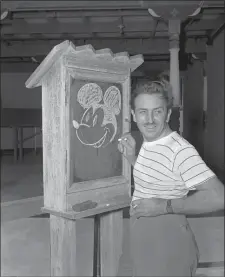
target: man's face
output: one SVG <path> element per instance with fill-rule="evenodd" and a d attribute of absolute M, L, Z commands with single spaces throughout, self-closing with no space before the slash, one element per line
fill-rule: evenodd
<path fill-rule="evenodd" d="M 134 121 L 136 122 L 139 129 L 143 136 L 145 141 L 153 141 L 158 139 L 164 136 L 164 132 L 168 122 L 171 114 L 171 110 L 168 111 L 165 99 L 159 94 L 139 94 L 135 99 L 134 103 L 135 109 L 132 113 Z"/>

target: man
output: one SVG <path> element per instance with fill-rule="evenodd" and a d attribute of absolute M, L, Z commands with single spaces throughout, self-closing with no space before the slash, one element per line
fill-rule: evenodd
<path fill-rule="evenodd" d="M 197 267 L 199 255 L 194 236 L 186 219 L 186 215 L 207 213 L 224 209 L 224 186 L 202 160 L 195 148 L 177 133 L 172 131 L 168 124 L 170 118 L 172 105 L 172 96 L 170 86 L 164 82 L 153 82 L 149 80 L 140 80 L 135 87 L 131 102 L 132 115 L 143 137 L 143 143 L 137 158 L 135 156 L 135 147 L 136 143 L 131 134 L 125 134 L 121 139 L 118 145 L 118 149 L 134 167 L 133 172 L 135 187 L 130 209 L 131 222 L 130 229 L 131 236 L 130 241 L 133 264 L 133 276 L 194 276 Z M 191 189 L 194 193 L 190 194 Z"/>

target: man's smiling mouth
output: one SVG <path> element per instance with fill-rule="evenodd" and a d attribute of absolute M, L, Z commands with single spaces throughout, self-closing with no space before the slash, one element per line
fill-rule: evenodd
<path fill-rule="evenodd" d="M 144 125 L 146 126 L 144 127 L 148 130 L 153 130 L 157 127 L 155 125 L 153 126 Z"/>

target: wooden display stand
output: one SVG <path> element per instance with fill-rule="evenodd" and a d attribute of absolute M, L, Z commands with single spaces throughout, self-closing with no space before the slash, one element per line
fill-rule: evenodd
<path fill-rule="evenodd" d="M 130 73 L 143 63 L 142 55 L 131 57 L 126 53 L 113 54 L 110 49 L 94 50 L 91 45 L 87 45 L 76 47 L 68 40 L 56 46 L 52 50 L 27 81 L 25 86 L 29 88 L 42 86 L 42 119 L 43 141 L 43 167 L 44 201 L 43 211 L 50 213 L 51 255 L 51 276 L 76 276 L 76 219 L 94 215 L 100 215 L 100 253 L 101 267 L 100 272 L 101 276 L 116 276 L 118 267 L 119 259 L 122 249 L 123 219 L 122 208 L 129 206 L 131 193 L 131 168 L 127 161 L 117 149 L 118 139 L 123 133 L 130 131 Z M 81 211 L 76 210 L 76 205 L 90 199 L 96 205 Z"/>

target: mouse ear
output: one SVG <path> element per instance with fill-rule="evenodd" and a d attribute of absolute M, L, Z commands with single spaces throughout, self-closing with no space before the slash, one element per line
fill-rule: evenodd
<path fill-rule="evenodd" d="M 104 95 L 104 96 L 103 100 L 106 106 L 116 115 L 118 115 L 120 113 L 121 105 L 121 96 L 120 91 L 116 86 L 112 86 L 108 88 Z"/>
<path fill-rule="evenodd" d="M 93 83 L 88 83 L 81 87 L 77 95 L 77 100 L 83 108 L 88 108 L 95 104 L 99 103 L 102 99 L 103 95 L 103 93 L 101 89 L 97 84 Z"/>

